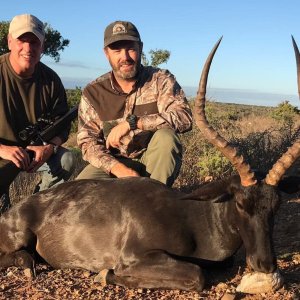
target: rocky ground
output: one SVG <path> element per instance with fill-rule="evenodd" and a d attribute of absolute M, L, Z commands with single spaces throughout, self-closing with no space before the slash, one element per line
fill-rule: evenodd
<path fill-rule="evenodd" d="M 33 300 L 38 299 L 104 299 L 162 299 L 166 300 L 211 299 L 233 300 L 244 299 L 252 299 L 256 300 L 265 299 L 279 300 L 300 299 L 300 198 L 284 198 L 284 200 L 276 217 L 276 223 L 274 237 L 276 250 L 280 271 L 286 281 L 284 285 L 279 291 L 254 295 L 237 293 L 236 288 L 240 281 L 245 271 L 245 265 L 243 249 L 238 253 L 233 267 L 227 270 L 209 271 L 206 272 L 207 283 L 204 291 L 200 293 L 193 292 L 139 289 L 130 289 L 108 285 L 104 286 L 94 281 L 97 274 L 82 270 L 53 270 L 48 265 L 42 264 L 38 264 L 37 269 L 37 278 L 32 280 L 27 277 L 23 270 L 13 267 L 6 269 L 0 269 L 0 299 L 14 299 L 18 300 L 25 299 L 29 299 Z"/>

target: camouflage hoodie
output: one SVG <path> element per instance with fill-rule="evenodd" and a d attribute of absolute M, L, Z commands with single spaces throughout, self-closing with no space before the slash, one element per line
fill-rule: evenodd
<path fill-rule="evenodd" d="M 139 157 L 146 148 L 154 132 L 159 129 L 164 128 L 171 128 L 175 131 L 181 133 L 191 130 L 192 126 L 192 114 L 186 98 L 183 91 L 172 74 L 167 70 L 149 67 L 142 67 L 139 74 L 139 78 L 131 92 L 127 94 L 119 90 L 114 83 L 112 73 L 106 73 L 87 85 L 83 91 L 79 107 L 77 142 L 82 151 L 84 159 L 94 166 L 102 169 L 109 173 L 112 167 L 118 162 L 115 157 L 121 156 L 131 158 Z M 118 124 L 126 119 L 129 114 L 134 114 L 138 116 L 141 121 L 143 126 L 143 130 L 138 129 L 130 131 L 129 134 L 121 139 L 121 145 L 119 149 L 107 149 L 105 145 L 105 140 L 111 129 Z"/>

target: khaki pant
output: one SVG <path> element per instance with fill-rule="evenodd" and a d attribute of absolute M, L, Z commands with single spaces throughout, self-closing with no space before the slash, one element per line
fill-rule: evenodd
<path fill-rule="evenodd" d="M 142 156 L 136 159 L 121 158 L 117 158 L 119 161 L 128 167 L 133 169 L 138 172 L 141 176 L 155 179 L 169 186 L 172 186 L 179 173 L 182 160 L 182 147 L 178 136 L 172 129 L 160 129 L 155 132 L 149 143 L 146 151 L 142 155 Z M 76 179 L 100 179 L 112 177 L 112 175 L 107 174 L 104 170 L 97 168 L 89 164 L 77 177 Z"/>

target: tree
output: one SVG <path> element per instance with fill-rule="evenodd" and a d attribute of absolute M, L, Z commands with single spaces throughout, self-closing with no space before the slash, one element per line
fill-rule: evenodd
<path fill-rule="evenodd" d="M 161 49 L 157 49 L 155 50 L 151 50 L 148 52 L 150 55 L 150 60 L 151 58 L 150 64 L 151 66 L 156 67 L 161 64 L 167 62 L 170 56 L 170 51 Z M 144 52 L 142 52 L 142 61 L 143 65 L 147 66 L 149 65 L 149 61 L 146 56 Z"/>
<path fill-rule="evenodd" d="M 75 89 L 67 89 L 66 92 L 67 97 L 69 106 L 72 107 L 78 104 L 80 104 L 79 103 L 81 96 L 81 88 L 77 86 L 76 85 Z"/>
<path fill-rule="evenodd" d="M 64 39 L 58 31 L 52 28 L 49 24 L 45 23 L 45 36 L 44 51 L 44 55 L 49 56 L 54 59 L 55 62 L 59 62 L 60 58 L 60 53 L 58 53 L 62 51 L 69 45 L 70 41 L 68 39 Z M 9 23 L 11 22 L 5 21 L 1 21 L 0 24 L 0 55 L 9 52 L 8 46 L 7 43 L 7 36 L 9 28 Z"/>

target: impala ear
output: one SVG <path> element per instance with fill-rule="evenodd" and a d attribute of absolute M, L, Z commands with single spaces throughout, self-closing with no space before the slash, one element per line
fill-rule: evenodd
<path fill-rule="evenodd" d="M 284 178 L 279 182 L 278 187 L 280 191 L 290 194 L 296 193 L 300 191 L 300 177 L 298 176 L 290 176 Z"/>
<path fill-rule="evenodd" d="M 236 186 L 240 186 L 240 177 L 236 176 L 232 178 L 227 180 L 221 180 L 215 181 L 205 184 L 204 184 L 192 192 L 186 195 L 181 198 L 183 200 L 208 201 L 217 202 L 215 203 L 224 202 L 230 200 L 232 197 L 233 191 L 232 193 L 233 188 L 231 187 Z"/>
<path fill-rule="evenodd" d="M 208 201 L 216 203 L 219 203 L 229 201 L 232 197 L 229 193 L 209 194 L 202 194 L 197 191 L 196 191 L 186 195 L 185 196 L 180 198 L 182 200 L 201 201 Z"/>
<path fill-rule="evenodd" d="M 226 193 L 219 195 L 209 200 L 215 203 L 219 203 L 226 202 L 230 200 L 231 200 L 232 197 L 233 196 L 227 193 Z"/>

